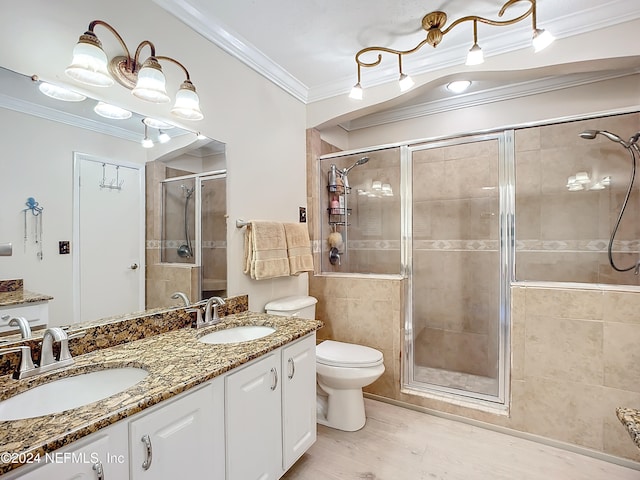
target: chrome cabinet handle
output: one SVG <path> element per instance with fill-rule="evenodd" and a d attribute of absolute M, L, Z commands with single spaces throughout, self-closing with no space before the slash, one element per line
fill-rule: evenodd
<path fill-rule="evenodd" d="M 288 379 L 290 379 L 290 380 L 294 377 L 295 373 L 295 363 L 293 358 L 291 356 L 288 360 L 288 364 L 290 365 L 290 372 L 288 375 Z"/>
<path fill-rule="evenodd" d="M 271 389 L 272 391 L 276 389 L 277 388 L 278 380 L 278 376 L 277 371 L 274 367 L 270 370 L 274 377 L 274 381 L 271 386 Z"/>
<path fill-rule="evenodd" d="M 137 263 L 133 263 L 130 267 L 133 271 L 134 270 L 138 269 L 138 265 Z"/>
<path fill-rule="evenodd" d="M 105 479 L 103 470 L 103 466 L 101 462 L 99 460 L 98 462 L 93 464 L 92 469 L 96 472 L 96 476 L 97 480 L 103 480 Z"/>
<path fill-rule="evenodd" d="M 151 441 L 149 435 L 144 435 L 141 439 L 141 441 L 145 444 L 146 450 L 146 458 L 142 465 L 143 470 L 147 470 L 150 468 L 152 461 L 153 456 L 152 455 L 152 446 Z"/>

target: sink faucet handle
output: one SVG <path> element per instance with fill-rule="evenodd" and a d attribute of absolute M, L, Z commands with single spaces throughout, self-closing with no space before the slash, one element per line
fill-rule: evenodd
<path fill-rule="evenodd" d="M 35 369 L 31 355 L 31 350 L 29 346 L 18 346 L 16 347 L 12 347 L 0 349 L 0 355 L 11 353 L 21 353 L 21 359 L 19 369 L 14 373 L 13 377 L 17 379 L 22 377 L 24 373 L 31 371 Z"/>
<path fill-rule="evenodd" d="M 191 325 L 195 328 L 200 328 L 203 324 L 202 308 L 192 308 L 185 311 L 188 313 L 196 313 L 196 320 L 194 324 Z"/>

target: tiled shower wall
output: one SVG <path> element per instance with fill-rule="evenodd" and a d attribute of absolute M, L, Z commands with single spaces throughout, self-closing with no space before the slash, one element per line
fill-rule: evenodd
<path fill-rule="evenodd" d="M 318 271 L 310 279 L 310 294 L 319 298 L 317 317 L 326 324 L 318 333 L 319 337 L 368 345 L 384 352 L 386 371 L 378 381 L 366 388 L 367 392 L 391 399 L 572 444 L 619 457 L 640 461 L 640 454 L 614 413 L 617 406 L 639 407 L 640 403 L 640 371 L 637 367 L 637 347 L 640 343 L 640 292 L 609 288 L 534 287 L 512 286 L 511 399 L 509 415 L 494 414 L 419 395 L 401 391 L 401 359 L 403 344 L 405 281 L 398 278 L 383 279 L 371 277 L 323 276 Z M 317 156 L 330 152 L 317 131 L 308 130 L 307 165 L 310 215 L 317 215 L 320 203 L 318 199 Z M 310 217 L 312 240 L 319 242 L 315 221 Z"/>
<path fill-rule="evenodd" d="M 616 272 L 608 263 L 607 246 L 629 184 L 632 163 L 628 152 L 621 146 L 600 135 L 591 141 L 579 138 L 579 133 L 588 130 L 606 130 L 616 134 L 626 140 L 640 129 L 640 114 L 635 113 L 515 130 L 516 164 L 516 279 L 524 281 L 548 281 L 640 285 L 640 276 L 634 274 L 633 268 L 640 252 L 640 180 L 636 179 L 635 185 L 614 243 L 614 259 L 618 267 L 632 267 L 628 273 Z M 568 179 L 580 172 L 586 173 L 590 180 L 581 190 L 571 191 L 567 187 Z M 592 189 L 606 177 L 610 183 L 600 190 Z"/>

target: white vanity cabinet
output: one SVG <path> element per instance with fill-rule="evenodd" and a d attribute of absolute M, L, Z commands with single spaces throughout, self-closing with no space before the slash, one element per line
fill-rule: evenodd
<path fill-rule="evenodd" d="M 282 387 L 283 450 L 283 471 L 288 470 L 298 458 L 303 455 L 315 441 L 317 429 L 316 420 L 316 348 L 315 333 L 283 348 L 282 353 L 282 370 L 283 374 Z"/>
<path fill-rule="evenodd" d="M 163 402 L 160 407 L 139 416 L 129 422 L 130 480 L 148 479 L 159 480 L 196 479 L 224 480 L 224 399 L 223 378 L 217 378 L 192 391 L 169 402 Z"/>
<path fill-rule="evenodd" d="M 281 440 L 281 381 L 280 377 L 281 363 L 280 350 L 275 350 L 226 377 L 226 410 L 227 480 L 275 480 L 281 476 L 282 445 Z"/>
<path fill-rule="evenodd" d="M 315 332 L 297 341 L 276 350 L 228 375 L 226 381 L 226 416 L 227 480 L 277 480 L 316 440 L 316 382 L 315 359 Z"/>
<path fill-rule="evenodd" d="M 97 480 L 122 479 L 128 477 L 128 455 L 127 426 L 125 422 L 120 422 L 97 432 L 69 445 L 44 456 L 40 456 L 41 466 L 30 465 L 22 467 L 6 476 L 7 480 L 13 479 L 28 480 L 74 480 L 78 479 Z"/>

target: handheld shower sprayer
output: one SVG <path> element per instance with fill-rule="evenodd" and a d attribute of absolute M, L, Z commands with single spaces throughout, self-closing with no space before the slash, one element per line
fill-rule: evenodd
<path fill-rule="evenodd" d="M 637 161 L 636 152 L 640 157 L 640 150 L 637 143 L 640 138 L 640 131 L 631 137 L 628 142 L 624 141 L 621 137 L 605 130 L 585 130 L 578 135 L 582 138 L 591 140 L 595 139 L 598 134 L 602 135 L 612 141 L 621 145 L 629 152 L 632 163 L 632 169 L 628 188 L 616 222 L 611 234 L 608 246 L 608 257 L 611 267 L 618 272 L 625 272 L 633 270 L 637 276 L 640 272 L 640 259 L 633 265 L 627 268 L 621 268 L 616 265 L 613 259 L 612 250 L 615 236 L 619 227 L 631 194 L 636 174 Z"/>
<path fill-rule="evenodd" d="M 346 189 L 350 188 L 348 180 L 348 174 L 351 170 L 357 166 L 362 165 L 368 162 L 369 161 L 369 157 L 362 157 L 349 167 L 345 168 L 340 171 L 340 175 L 342 179 L 344 187 Z"/>

